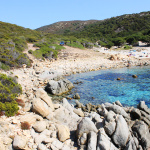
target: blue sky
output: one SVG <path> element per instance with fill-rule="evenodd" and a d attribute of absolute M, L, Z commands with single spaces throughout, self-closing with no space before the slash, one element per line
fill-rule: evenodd
<path fill-rule="evenodd" d="M 0 21 L 6 22 L 19 25 L 20 26 L 22 26 L 26 28 L 35 29 L 42 26 L 51 24 L 60 21 L 82 20 L 90 20 L 92 19 L 101 20 L 125 14 L 139 13 L 140 12 L 146 11 L 150 11 L 150 0 L 0 0 Z"/>

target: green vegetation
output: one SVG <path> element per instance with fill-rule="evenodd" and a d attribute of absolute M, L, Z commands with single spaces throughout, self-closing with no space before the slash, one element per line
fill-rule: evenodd
<path fill-rule="evenodd" d="M 31 62 L 26 54 L 25 54 L 21 52 L 22 51 L 21 48 L 19 52 L 19 50 L 17 50 L 14 42 L 10 39 L 6 40 L 7 39 L 2 39 L 0 42 L 0 61 L 1 63 L 0 68 L 6 70 L 8 70 L 13 67 L 14 68 L 22 67 L 23 64 L 26 64 L 28 68 L 29 67 L 31 66 Z M 18 43 L 18 47 L 20 46 Z"/>
<path fill-rule="evenodd" d="M 124 45 L 124 48 L 125 50 L 132 49 L 132 46 L 126 45 Z"/>
<path fill-rule="evenodd" d="M 23 53 L 24 49 L 27 48 L 27 42 L 33 43 L 41 49 L 35 51 L 29 50 L 29 53 L 34 55 L 37 58 L 43 59 L 45 58 L 49 59 L 56 58 L 60 50 L 65 48 L 59 45 L 60 41 L 64 41 L 66 45 L 82 49 L 87 48 L 92 48 L 98 45 L 94 44 L 97 43 L 102 46 L 109 48 L 113 46 L 117 46 L 121 47 L 125 44 L 125 49 L 129 49 L 128 45 L 133 45 L 131 46 L 137 45 L 137 41 L 143 41 L 150 45 L 150 12 L 143 12 L 138 14 L 124 15 L 100 21 L 96 20 L 84 21 L 79 21 L 59 22 L 49 26 L 42 27 L 36 30 L 27 29 L 16 25 L 2 22 L 0 22 L 0 69 L 7 70 L 14 68 L 18 68 L 25 64 L 29 67 L 31 66 L 31 61 L 26 54 Z M 60 25 L 63 27 L 61 29 L 57 29 L 58 25 Z M 51 33 L 49 32 L 54 31 Z"/>
<path fill-rule="evenodd" d="M 70 35 L 74 36 L 77 38 L 83 38 L 81 37 L 88 38 L 94 42 L 99 40 L 104 43 L 102 44 L 109 47 L 112 45 L 119 46 L 121 46 L 126 42 L 133 45 L 137 43 L 137 41 L 141 41 L 150 43 L 150 12 L 143 12 L 139 14 L 126 15 L 115 17 L 101 21 L 95 23 L 90 25 L 85 26 L 85 28 L 79 32 L 74 32 L 67 34 Z"/>
<path fill-rule="evenodd" d="M 15 79 L 10 77 L 8 77 L 4 74 L 0 74 L 0 109 L 1 115 L 3 111 L 6 116 L 12 116 L 17 113 L 18 109 L 19 109 L 18 106 L 17 102 L 15 101 L 17 96 L 18 96 L 18 94 L 22 92 L 22 89 L 20 85 L 18 84 L 17 83 Z"/>
<path fill-rule="evenodd" d="M 27 46 L 27 42 L 35 41 L 33 42 L 35 42 L 41 39 L 42 38 L 42 34 L 39 32 L 29 29 L 24 28 L 16 25 L 2 22 L 0 22 L 0 69 L 7 70 L 14 68 L 22 67 L 23 64 L 26 64 L 28 68 L 29 67 L 31 66 L 31 62 L 26 54 L 22 53 Z"/>
<path fill-rule="evenodd" d="M 109 19 L 98 21 L 72 21 L 56 23 L 49 26 L 42 27 L 38 29 L 37 30 L 60 34 L 67 36 L 72 36 L 78 38 L 76 39 L 80 39 L 84 38 L 94 43 L 98 41 L 101 46 L 104 46 L 109 48 L 114 45 L 117 46 L 123 46 L 126 42 L 130 45 L 136 45 L 137 41 L 141 41 L 146 42 L 150 45 L 150 11 L 146 12 L 142 12 L 138 14 L 125 15 L 114 17 L 113 17 Z M 63 28 L 57 28 L 60 24 Z"/>

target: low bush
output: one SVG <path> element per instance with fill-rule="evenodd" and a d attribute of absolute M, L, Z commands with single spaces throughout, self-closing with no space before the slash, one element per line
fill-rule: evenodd
<path fill-rule="evenodd" d="M 18 84 L 14 78 L 8 77 L 4 74 L 0 74 L 0 112 L 4 112 L 6 116 L 12 116 L 17 113 L 18 109 L 18 105 L 16 101 L 16 97 L 17 97 L 19 93 L 22 93 L 22 89 L 20 85 Z"/>
<path fill-rule="evenodd" d="M 124 45 L 124 48 L 125 50 L 132 49 L 132 46 L 126 45 Z"/>
<path fill-rule="evenodd" d="M 28 122 L 21 122 L 21 129 L 24 130 L 29 130 L 31 126 Z"/>
<path fill-rule="evenodd" d="M 31 62 L 28 56 L 25 54 L 21 52 L 22 51 L 21 48 L 19 52 L 17 49 L 16 51 L 15 43 L 11 40 L 1 40 L 0 43 L 0 61 L 2 65 L 0 65 L 0 68 L 6 70 L 7 70 L 13 67 L 16 68 L 22 67 L 23 64 L 26 64 L 28 68 L 29 67 L 31 66 Z"/>
<path fill-rule="evenodd" d="M 72 43 L 68 43 L 65 45 L 72 47 L 78 48 L 81 49 L 85 49 L 83 45 L 79 43 L 74 42 Z"/>

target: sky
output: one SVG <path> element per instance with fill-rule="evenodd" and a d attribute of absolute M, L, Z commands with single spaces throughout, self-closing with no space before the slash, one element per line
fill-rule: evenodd
<path fill-rule="evenodd" d="M 61 21 L 82 20 L 101 20 L 125 14 L 130 14 L 143 12 L 148 11 L 150 11 L 150 0 L 0 0 L 0 21 L 14 24 L 27 28 L 34 29 L 38 28 L 42 26 L 53 24 L 53 23 Z"/>

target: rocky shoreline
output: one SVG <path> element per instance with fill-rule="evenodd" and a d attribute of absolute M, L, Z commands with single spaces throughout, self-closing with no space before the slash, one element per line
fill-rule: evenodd
<path fill-rule="evenodd" d="M 77 149 L 92 150 L 117 150 L 122 149 L 131 150 L 148 150 L 150 147 L 150 133 L 149 129 L 150 121 L 150 109 L 146 106 L 144 101 L 140 102 L 137 108 L 129 107 L 123 107 L 119 101 L 118 101 L 113 104 L 109 103 L 105 103 L 100 105 L 95 108 L 96 112 L 92 110 L 92 105 L 83 106 L 79 101 L 76 101 L 76 106 L 71 106 L 65 98 L 64 98 L 60 104 L 54 104 L 51 99 L 44 90 L 41 88 L 35 91 L 35 97 L 32 102 L 31 110 L 29 112 L 25 112 L 23 108 L 20 105 L 20 109 L 17 115 L 12 117 L 1 116 L 0 121 L 1 128 L 0 129 L 1 136 L 0 143 L 0 149 L 9 149 L 7 150 L 24 149 L 28 150 L 31 149 L 46 150 L 50 149 L 55 150 L 73 150 Z M 84 107 L 89 108 L 84 111 Z"/>
<path fill-rule="evenodd" d="M 129 107 L 123 107 L 120 102 L 116 102 L 113 104 L 107 103 L 96 106 L 87 103 L 85 106 L 78 101 L 76 101 L 76 106 L 70 105 L 65 97 L 60 103 L 54 103 L 48 95 L 45 90 L 46 85 L 51 82 L 56 88 L 49 90 L 59 95 L 60 89 L 57 88 L 59 84 L 62 93 L 66 92 L 66 88 L 72 88 L 65 79 L 60 81 L 61 77 L 75 73 L 91 71 L 102 69 L 125 67 L 146 65 L 150 65 L 150 59 L 140 59 L 128 58 L 126 59 L 118 57 L 113 57 L 113 60 L 104 59 L 101 63 L 96 63 L 99 57 L 95 57 L 95 62 L 89 62 L 89 58 L 85 59 L 83 65 L 81 60 L 63 60 L 59 59 L 53 62 L 33 60 L 33 66 L 30 68 L 26 68 L 16 69 L 9 71 L 0 71 L 9 76 L 15 77 L 21 85 L 23 89 L 23 93 L 18 98 L 21 102 L 19 107 L 19 111 L 17 115 L 12 117 L 0 116 L 0 149 L 5 150 L 14 150 L 18 149 L 33 150 L 49 150 L 47 149 L 56 150 L 87 150 L 120 150 L 148 150 L 150 147 L 150 109 L 145 104 L 145 102 L 140 102 L 137 108 Z"/>

